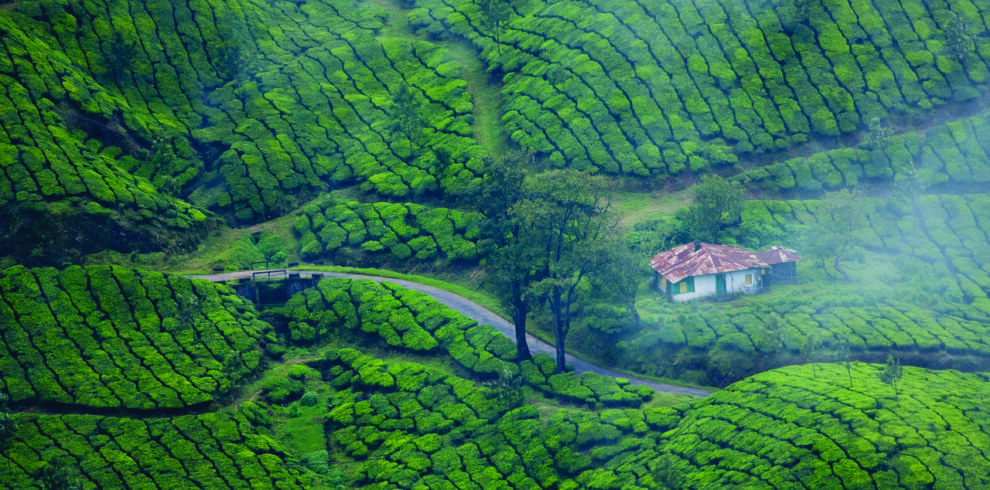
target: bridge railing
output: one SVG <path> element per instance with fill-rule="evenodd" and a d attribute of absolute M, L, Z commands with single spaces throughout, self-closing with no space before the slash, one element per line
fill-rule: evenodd
<path fill-rule="evenodd" d="M 286 269 L 278 269 L 276 270 L 256 271 L 252 273 L 252 280 L 257 280 L 259 276 L 263 276 L 267 280 L 271 280 L 273 274 L 280 275 L 282 276 L 275 279 L 284 279 L 288 277 L 288 273 Z"/>

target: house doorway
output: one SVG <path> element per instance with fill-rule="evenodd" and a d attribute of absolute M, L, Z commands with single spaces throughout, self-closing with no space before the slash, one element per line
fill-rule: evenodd
<path fill-rule="evenodd" d="M 726 286 L 725 275 L 721 273 L 716 274 L 716 295 L 726 295 Z"/>

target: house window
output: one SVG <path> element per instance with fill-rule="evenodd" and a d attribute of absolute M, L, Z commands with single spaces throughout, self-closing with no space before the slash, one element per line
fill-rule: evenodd
<path fill-rule="evenodd" d="M 678 285 L 678 294 L 682 294 L 696 291 L 695 290 L 693 277 L 688 277 L 681 281 Z"/>
<path fill-rule="evenodd" d="M 745 283 L 747 286 L 751 286 L 752 284 L 752 274 L 746 274 L 745 277 Z"/>

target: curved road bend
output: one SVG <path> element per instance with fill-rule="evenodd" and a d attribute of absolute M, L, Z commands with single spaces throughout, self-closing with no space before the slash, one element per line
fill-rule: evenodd
<path fill-rule="evenodd" d="M 384 281 L 393 283 L 428 294 L 449 307 L 482 324 L 489 324 L 501 332 L 514 342 L 515 338 L 514 325 L 487 309 L 465 298 L 445 290 L 406 280 L 356 274 L 315 271 L 288 271 L 294 274 L 298 273 L 302 277 L 309 277 L 314 273 L 321 274 L 325 277 L 340 277 L 356 279 L 368 279 L 378 282 Z M 578 373 L 589 371 L 615 378 L 627 378 L 633 384 L 648 386 L 659 392 L 691 395 L 704 397 L 710 395 L 710 391 L 694 388 L 662 383 L 640 378 L 592 364 L 567 353 L 565 358 L 567 363 L 573 366 Z M 189 275 L 184 277 L 205 279 L 215 282 L 229 281 L 244 278 L 250 278 L 255 271 L 240 271 L 229 273 L 220 273 L 204 275 Z M 532 354 L 543 353 L 555 358 L 555 351 L 553 346 L 527 333 L 527 341 Z"/>

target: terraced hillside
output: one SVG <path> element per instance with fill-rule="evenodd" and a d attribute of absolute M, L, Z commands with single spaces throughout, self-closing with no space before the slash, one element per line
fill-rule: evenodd
<path fill-rule="evenodd" d="M 119 201 L 102 181 L 134 175 L 156 197 L 150 185 L 243 222 L 287 212 L 331 183 L 357 182 L 383 195 L 405 197 L 472 185 L 480 168 L 482 151 L 471 138 L 472 102 L 450 53 L 437 44 L 399 36 L 379 37 L 390 13 L 368 2 L 283 4 L 241 2 L 125 3 L 22 2 L 2 13 L 6 99 L 3 142 L 14 155 L 23 153 L 33 157 L 7 174 L 9 201 L 26 201 L 32 191 L 41 197 L 75 195 L 100 203 Z M 85 162 L 109 166 L 99 186 L 77 182 L 92 180 Z M 34 175 L 40 189 L 32 190 L 26 177 Z"/>
<path fill-rule="evenodd" d="M 355 201 L 338 202 L 331 197 L 305 206 L 292 226 L 300 241 L 300 254 L 303 259 L 316 260 L 325 257 L 334 258 L 336 262 L 348 262 L 358 250 L 378 256 L 386 256 L 393 261 L 416 261 L 445 260 L 449 262 L 472 261 L 483 253 L 478 247 L 482 214 L 445 208 L 430 208 L 414 203 L 362 203 Z"/>
<path fill-rule="evenodd" d="M 514 142 L 547 155 L 551 163 L 614 173 L 670 175 L 733 164 L 742 156 L 784 149 L 821 136 L 838 136 L 862 131 L 875 119 L 889 124 L 906 115 L 947 103 L 979 99 L 987 81 L 985 5 L 967 2 L 935 4 L 920 2 L 693 2 L 676 0 L 652 3 L 620 0 L 605 2 L 504 2 L 511 9 L 502 29 L 490 29 L 489 16 L 473 2 L 440 0 L 419 3 L 411 13 L 414 28 L 436 35 L 448 30 L 473 41 L 493 69 L 504 75 L 504 121 Z"/>
<path fill-rule="evenodd" d="M 36 413 L 51 407 L 43 397 L 18 399 L 4 419 L 3 481 L 25 486 L 59 477 L 85 488 L 137 488 L 175 486 L 318 488 L 361 487 L 406 488 L 423 484 L 432 487 L 725 488 L 822 486 L 828 488 L 944 485 L 948 488 L 982 488 L 990 461 L 981 450 L 990 439 L 984 408 L 990 382 L 986 374 L 908 367 L 887 386 L 880 377 L 885 366 L 858 363 L 793 366 L 755 375 L 705 399 L 673 407 L 645 406 L 654 393 L 595 375 L 554 374 L 555 361 L 544 354 L 518 364 L 505 361 L 515 354 L 510 342 L 486 326 L 479 326 L 416 291 L 362 280 L 326 279 L 298 294 L 273 316 L 286 337 L 267 337 L 273 357 L 308 343 L 324 354 L 272 365 L 259 393 L 238 403 L 240 409 L 179 405 L 167 416 L 130 410 L 136 418 L 102 415 L 105 406 L 82 397 L 60 402 L 59 413 Z M 80 296 L 58 292 L 56 279 L 72 292 L 74 276 L 88 276 L 102 306 L 116 312 L 131 302 L 136 313 L 146 303 L 169 307 L 151 283 L 162 278 L 177 293 L 196 291 L 206 318 L 223 325 L 223 288 L 197 281 L 109 267 L 72 268 L 64 270 L 14 268 L 4 273 L 4 303 L 50 305 L 57 312 Z M 45 386 L 49 376 L 37 368 L 11 373 L 5 365 L 5 386 Z M 112 391 L 118 382 L 104 376 L 94 382 L 121 401 L 121 408 L 141 408 L 144 392 Z M 55 333 L 33 343 L 43 359 L 72 359 Z M 314 431 L 326 434 L 322 450 L 301 454 L 292 442 Z M 117 338 L 93 335 L 93 359 L 113 350 Z M 36 308 L 20 307 L 16 325 L 25 326 L 43 315 Z M 140 383 L 164 376 L 156 371 L 127 373 Z M 259 332 L 269 331 L 247 311 L 241 312 Z M 323 416 L 304 418 L 299 414 L 315 407 Z M 115 278 L 120 289 L 111 288 L 107 278 Z M 222 293 L 211 301 L 206 290 Z M 75 379 L 66 372 L 59 383 Z"/>
<path fill-rule="evenodd" d="M 4 144 L 6 149 L 6 202 L 59 201 L 75 196 L 102 208 L 118 203 L 174 213 L 161 227 L 182 229 L 203 216 L 158 193 L 181 197 L 242 223 L 287 212 L 330 185 L 356 183 L 366 190 L 392 198 L 462 195 L 476 190 L 484 156 L 497 148 L 482 149 L 473 137 L 474 101 L 448 42 L 472 42 L 501 90 L 503 133 L 552 165 L 623 174 L 669 176 L 733 165 L 755 154 L 787 149 L 823 137 L 867 134 L 874 123 L 901 129 L 903 117 L 927 117 L 931 108 L 978 100 L 987 83 L 985 5 L 967 2 L 930 5 L 920 2 L 841 2 L 800 4 L 692 2 L 641 3 L 517 2 L 496 34 L 475 3 L 430 1 L 397 5 L 356 2 L 257 3 L 248 1 L 152 3 L 43 1 L 17 3 L 3 12 Z M 894 154 L 892 165 L 904 165 L 904 154 Z"/>
<path fill-rule="evenodd" d="M 269 324 L 259 321 L 253 306 L 224 287 L 160 273 L 105 266 L 29 269 L 17 266 L 0 272 L 0 333 L 3 337 L 0 370 L 5 394 L 16 405 L 145 410 L 202 407 L 221 396 L 259 368 L 264 344 L 276 340 Z"/>
<path fill-rule="evenodd" d="M 987 395 L 990 391 L 990 184 L 987 89 L 990 82 L 990 4 L 986 0 L 664 1 L 618 0 L 321 0 L 261 2 L 253 0 L 0 0 L 0 483 L 3 487 L 160 488 L 986 488 L 990 471 Z M 643 263 L 638 296 L 616 298 L 581 280 L 567 349 L 613 368 L 727 388 L 704 400 L 662 395 L 619 378 L 559 371 L 547 355 L 521 360 L 510 340 L 421 294 L 390 283 L 327 278 L 278 306 L 258 309 L 229 288 L 160 272 L 298 260 L 437 273 L 499 296 L 492 248 L 521 234 L 481 212 L 512 198 L 504 163 L 519 167 L 519 190 L 545 170 L 566 167 L 606 177 L 626 202 L 619 229 L 630 248 L 694 241 L 686 214 L 691 185 L 714 172 L 744 187 L 747 202 L 721 236 L 751 248 L 782 245 L 799 249 L 798 283 L 774 285 L 767 294 L 716 302 L 672 305 L 647 287 L 650 272 Z M 551 314 L 534 286 L 527 290 L 530 332 L 550 336 Z M 834 224 L 837 197 L 853 204 L 839 254 L 822 239 Z M 906 367 L 882 379 L 888 355 Z"/>
<path fill-rule="evenodd" d="M 879 378 L 883 365 L 855 364 L 847 367 L 836 364 L 798 366 L 762 373 L 733 385 L 687 410 L 675 429 L 664 435 L 665 473 L 676 488 L 808 488 L 980 488 L 986 486 L 990 462 L 986 449 L 990 434 L 985 403 L 989 393 L 987 373 L 970 374 L 905 367 L 896 392 Z"/>
<path fill-rule="evenodd" d="M 285 464 L 292 458 L 287 450 L 269 437 L 259 434 L 245 415 L 237 412 L 227 412 L 160 418 L 135 419 L 90 415 L 57 415 L 17 414 L 13 419 L 16 429 L 5 450 L 4 482 L 7 488 L 30 488 L 42 481 L 37 475 L 38 470 L 59 465 L 66 476 L 54 481 L 70 482 L 80 488 L 242 488 L 248 486 L 259 488 L 312 488 L 313 474 L 306 474 Z"/>
<path fill-rule="evenodd" d="M 694 305 L 688 308 L 661 304 L 653 291 L 639 297 L 640 312 L 650 325 L 623 344 L 624 362 L 633 369 L 670 376 L 683 376 L 688 373 L 698 381 L 725 383 L 778 364 L 845 357 L 878 362 L 892 352 L 914 365 L 963 369 L 985 369 L 990 350 L 986 344 L 990 322 L 990 285 L 982 257 L 988 257 L 986 232 L 990 202 L 985 193 L 933 194 L 880 199 L 861 197 L 856 201 L 863 213 L 860 226 L 852 233 L 854 256 L 846 265 L 853 282 L 844 281 L 839 274 L 825 275 L 821 260 L 810 256 L 802 265 L 803 278 L 797 285 L 773 287 L 771 294 L 726 304 Z M 763 237 L 765 246 L 782 237 L 814 236 L 823 225 L 819 200 L 749 200 L 743 213 L 743 228 L 750 231 L 749 238 Z M 672 355 L 681 355 L 679 364 L 659 362 Z"/>

